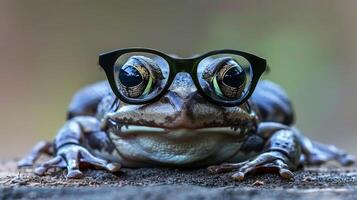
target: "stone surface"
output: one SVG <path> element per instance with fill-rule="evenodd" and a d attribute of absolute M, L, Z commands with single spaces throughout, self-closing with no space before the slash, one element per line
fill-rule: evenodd
<path fill-rule="evenodd" d="M 51 198 L 58 199 L 76 199 L 80 198 L 89 199 L 139 199 L 236 199 L 280 199 L 284 198 L 297 199 L 315 199 L 319 198 L 340 199 L 357 199 L 357 168 L 353 167 L 349 168 L 339 168 L 335 166 L 326 166 L 318 168 L 309 168 L 295 172 L 295 179 L 291 181 L 281 179 L 278 175 L 272 174 L 261 174 L 253 176 L 249 176 L 242 182 L 235 182 L 230 177 L 231 173 L 217 174 L 211 174 L 205 169 L 183 170 L 185 169 L 159 169 L 153 168 L 131 169 L 123 169 L 123 173 L 113 174 L 98 170 L 84 170 L 86 176 L 82 179 L 71 180 L 65 178 L 65 171 L 61 170 L 52 172 L 45 176 L 41 177 L 33 175 L 32 169 L 28 169 L 16 170 L 16 161 L 2 161 L 0 169 L 0 199 L 47 199 Z"/>

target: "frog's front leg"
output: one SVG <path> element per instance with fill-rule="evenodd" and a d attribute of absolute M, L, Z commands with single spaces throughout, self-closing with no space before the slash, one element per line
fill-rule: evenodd
<path fill-rule="evenodd" d="M 120 169 L 120 165 L 95 156 L 88 150 L 90 146 L 92 146 L 99 150 L 104 149 L 112 149 L 112 144 L 107 138 L 105 133 L 101 131 L 100 124 L 96 118 L 88 116 L 83 116 L 79 117 L 75 117 L 66 122 L 64 126 L 60 130 L 57 135 L 54 142 L 55 157 L 37 167 L 34 172 L 38 175 L 44 175 L 46 171 L 52 168 L 67 168 L 67 178 L 78 178 L 83 175 L 80 169 L 91 167 L 92 168 L 96 168 L 105 169 L 112 172 L 116 172 Z M 33 153 L 37 154 L 41 153 L 41 151 L 33 151 Z M 39 156 L 30 153 L 29 156 L 37 157 Z"/>
<path fill-rule="evenodd" d="M 51 156 L 54 154 L 53 144 L 47 141 L 43 141 L 45 140 L 38 142 L 33 148 L 30 153 L 29 153 L 22 159 L 18 162 L 18 167 L 23 167 L 32 166 L 37 159 L 43 154 L 45 154 Z"/>
<path fill-rule="evenodd" d="M 296 169 L 299 165 L 300 158 L 301 154 L 301 148 L 300 144 L 295 135 L 294 130 L 289 127 L 285 126 L 281 126 L 277 123 L 272 123 L 277 125 L 276 127 L 269 122 L 269 126 L 265 126 L 263 122 L 258 129 L 258 135 L 263 138 L 267 139 L 265 145 L 262 152 L 255 157 L 249 160 L 239 163 L 225 163 L 217 166 L 213 166 L 209 167 L 209 171 L 216 173 L 237 170 L 232 176 L 233 179 L 238 180 L 243 180 L 247 173 L 253 173 L 262 172 L 269 173 L 278 173 L 284 178 L 290 179 L 294 177 L 292 171 Z"/>

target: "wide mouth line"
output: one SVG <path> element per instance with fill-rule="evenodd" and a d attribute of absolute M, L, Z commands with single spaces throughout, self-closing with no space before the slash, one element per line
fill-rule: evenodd
<path fill-rule="evenodd" d="M 197 131 L 214 131 L 212 130 L 221 131 L 232 131 L 239 132 L 244 128 L 241 124 L 225 126 L 211 126 L 207 125 L 206 127 L 199 127 L 201 126 L 196 127 L 176 126 L 178 127 L 172 126 L 162 126 L 158 124 L 151 123 L 148 125 L 144 125 L 140 123 L 131 122 L 129 123 L 122 122 L 111 118 L 109 118 L 107 122 L 108 122 L 108 128 L 113 128 L 127 130 L 148 130 L 165 132 L 178 130 Z"/>
<path fill-rule="evenodd" d="M 218 127 L 198 128 L 187 128 L 183 127 L 171 128 L 165 128 L 152 126 L 134 125 L 122 125 L 119 129 L 123 132 L 137 131 L 154 132 L 168 132 L 184 130 L 194 132 L 209 132 L 214 131 L 221 132 L 225 131 L 234 132 L 240 132 L 240 128 L 236 127 Z"/>
<path fill-rule="evenodd" d="M 210 135 L 217 135 L 233 137 L 237 140 L 243 140 L 247 135 L 246 129 L 237 127 L 221 127 L 199 128 L 195 129 L 177 128 L 164 128 L 148 126 L 128 125 L 124 125 L 122 126 L 117 126 L 111 131 L 114 133 L 119 136 L 119 135 L 124 136 L 134 136 L 132 135 L 139 136 L 145 136 L 146 134 L 159 136 L 179 138 L 183 138 L 197 136 L 201 135 L 203 137 Z"/>

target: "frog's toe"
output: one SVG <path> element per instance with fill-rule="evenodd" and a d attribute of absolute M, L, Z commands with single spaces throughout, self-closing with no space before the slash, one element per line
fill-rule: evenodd
<path fill-rule="evenodd" d="M 113 172 L 117 172 L 120 171 L 121 167 L 121 165 L 117 163 L 110 163 L 106 165 L 106 169 L 109 171 Z"/>
<path fill-rule="evenodd" d="M 237 172 L 232 175 L 232 179 L 239 181 L 245 180 L 244 179 L 247 174 L 260 173 L 279 173 L 281 177 L 285 178 L 286 179 L 293 179 L 294 175 L 290 170 L 288 166 L 285 162 L 285 161 L 279 158 L 276 158 L 268 156 L 263 156 L 263 159 L 259 158 L 253 160 L 242 166 Z"/>
<path fill-rule="evenodd" d="M 120 165 L 115 163 L 111 163 L 103 159 L 96 157 L 83 147 L 74 145 L 75 146 L 67 146 L 60 150 L 61 151 L 60 155 L 66 160 L 66 166 L 68 171 L 67 174 L 67 178 L 81 178 L 84 176 L 80 169 L 88 168 L 103 169 L 107 170 L 111 172 L 116 172 L 120 170 Z"/>
<path fill-rule="evenodd" d="M 294 173 L 292 172 L 288 169 L 286 169 L 280 168 L 279 171 L 280 176 L 281 176 L 286 179 L 293 179 L 294 177 Z"/>
<path fill-rule="evenodd" d="M 244 161 L 246 162 L 236 163 L 222 163 L 224 164 L 210 166 L 207 168 L 210 173 L 215 174 L 221 173 L 228 172 L 239 169 L 241 167 L 249 161 Z"/>
<path fill-rule="evenodd" d="M 19 161 L 18 160 L 17 166 L 18 168 L 29 167 L 33 166 L 34 164 L 33 159 L 25 157 L 26 158 L 24 158 Z"/>
<path fill-rule="evenodd" d="M 349 166 L 354 164 L 355 162 L 355 158 L 354 156 L 349 154 L 344 154 L 346 155 L 341 156 L 339 160 L 339 163 L 344 166 Z"/>
<path fill-rule="evenodd" d="M 35 169 L 34 173 L 41 176 L 45 174 L 49 169 L 54 168 L 67 168 L 67 173 L 66 178 L 82 178 L 84 175 L 80 169 L 88 168 L 103 169 L 107 170 L 111 172 L 116 172 L 120 170 L 120 165 L 116 163 L 112 163 L 100 158 L 94 156 L 86 149 L 81 146 L 73 144 L 68 145 L 64 146 L 57 151 L 58 155 L 52 159 L 42 164 Z"/>
<path fill-rule="evenodd" d="M 82 178 L 84 175 L 79 169 L 71 169 L 73 170 L 69 170 L 66 176 L 67 178 L 74 179 Z"/>
<path fill-rule="evenodd" d="M 96 168 L 105 169 L 111 172 L 116 172 L 120 171 L 121 167 L 122 166 L 118 163 L 115 163 L 109 162 L 103 159 L 96 157 L 86 150 L 82 150 L 80 154 L 81 154 L 82 159 L 81 160 L 82 163 L 86 163 Z"/>
<path fill-rule="evenodd" d="M 34 146 L 31 152 L 18 162 L 17 166 L 20 168 L 33 166 L 37 159 L 43 154 L 52 155 L 53 153 L 53 148 L 52 143 L 45 141 L 40 141 Z"/>
<path fill-rule="evenodd" d="M 235 180 L 240 181 L 244 180 L 247 174 L 260 173 L 279 173 L 282 178 L 288 179 L 292 179 L 294 176 L 288 165 L 289 159 L 285 155 L 280 152 L 276 151 L 269 151 L 259 155 L 255 158 L 251 160 L 239 163 L 226 163 L 219 165 L 211 166 L 208 168 L 209 172 L 214 173 L 218 173 L 234 171 L 236 172 L 231 176 Z"/>
<path fill-rule="evenodd" d="M 49 169 L 54 168 L 62 168 L 66 167 L 66 163 L 62 157 L 61 156 L 57 156 L 35 168 L 34 172 L 36 175 L 43 176 Z"/>
<path fill-rule="evenodd" d="M 286 161 L 280 160 L 282 159 L 278 159 L 270 163 L 266 164 L 258 168 L 257 171 L 260 171 L 272 173 L 278 172 L 280 175 L 282 177 L 286 179 L 293 179 L 294 175 L 292 171 L 290 170 L 288 166 L 285 162 Z"/>

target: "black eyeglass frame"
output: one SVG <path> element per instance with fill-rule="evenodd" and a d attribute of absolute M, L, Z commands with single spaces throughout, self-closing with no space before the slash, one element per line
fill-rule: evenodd
<path fill-rule="evenodd" d="M 189 73 L 199 93 L 203 96 L 210 102 L 217 105 L 231 107 L 240 105 L 248 100 L 252 94 L 261 76 L 267 67 L 267 63 L 265 59 L 259 57 L 249 53 L 231 49 L 216 50 L 208 52 L 204 54 L 190 58 L 175 58 L 157 50 L 148 48 L 133 47 L 133 48 L 118 49 L 113 51 L 100 54 L 99 59 L 99 64 L 104 70 L 111 87 L 115 95 L 122 101 L 128 104 L 145 104 L 157 101 L 167 92 L 177 73 L 182 72 Z M 114 73 L 114 66 L 117 59 L 124 54 L 132 53 L 134 52 L 149 53 L 157 55 L 165 59 L 169 66 L 169 74 L 168 79 L 163 89 L 156 95 L 148 99 L 137 99 L 129 98 L 121 94 L 116 83 Z M 232 54 L 240 56 L 246 59 L 251 64 L 252 76 L 248 90 L 241 98 L 233 101 L 221 100 L 216 100 L 206 93 L 203 90 L 199 82 L 197 74 L 197 69 L 200 62 L 207 57 L 222 54 Z"/>

